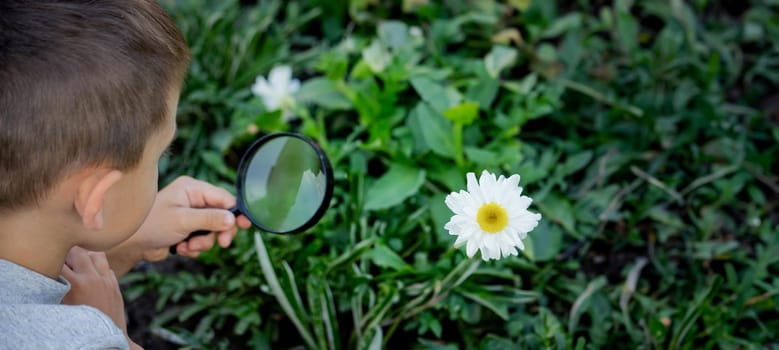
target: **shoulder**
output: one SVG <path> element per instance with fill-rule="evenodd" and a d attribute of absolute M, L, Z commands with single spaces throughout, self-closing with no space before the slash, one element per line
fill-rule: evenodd
<path fill-rule="evenodd" d="M 124 333 L 104 314 L 95 308 L 85 306 L 26 304 L 19 305 L 0 305 L 0 333 L 3 337 L 0 341 L 0 350 L 11 349 L 129 349 Z"/>

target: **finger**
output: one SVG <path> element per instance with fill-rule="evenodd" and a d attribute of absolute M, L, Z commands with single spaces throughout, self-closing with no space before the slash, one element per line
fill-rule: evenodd
<path fill-rule="evenodd" d="M 143 261 L 154 262 L 161 261 L 167 258 L 169 254 L 169 247 L 163 247 L 165 248 L 147 250 L 143 254 Z"/>
<path fill-rule="evenodd" d="M 71 268 L 71 267 L 66 264 L 63 264 L 63 267 L 61 271 L 61 275 L 67 280 L 69 281 L 69 282 L 74 280 L 76 276 L 76 274 Z"/>
<path fill-rule="evenodd" d="M 183 242 L 179 244 L 178 243 L 176 250 L 178 255 L 185 256 L 192 258 L 195 258 L 199 256 L 201 252 L 195 251 L 190 251 L 187 247 L 187 242 Z"/>
<path fill-rule="evenodd" d="M 237 233 L 237 228 L 234 227 L 233 229 L 225 231 L 219 232 L 217 235 L 217 240 L 220 247 L 225 248 L 229 246 L 236 235 Z"/>
<path fill-rule="evenodd" d="M 118 279 L 114 271 L 109 269 L 105 275 L 103 277 L 108 279 L 112 282 L 111 284 L 117 288 L 119 288 Z"/>
<path fill-rule="evenodd" d="M 199 252 L 206 251 L 212 248 L 215 242 L 215 235 L 216 234 L 212 233 L 207 235 L 194 237 L 189 239 L 187 243 L 187 247 L 189 251 L 195 251 Z"/>
<path fill-rule="evenodd" d="M 68 266 L 75 272 L 96 272 L 94 265 L 89 255 L 89 251 L 77 246 L 73 246 L 68 253 L 65 261 Z"/>
<path fill-rule="evenodd" d="M 205 207 L 229 209 L 236 205 L 236 198 L 229 191 L 206 182 L 189 178 L 187 184 L 187 193 L 191 206 L 204 208 Z"/>
<path fill-rule="evenodd" d="M 205 230 L 213 232 L 217 232 L 230 229 L 235 226 L 236 217 L 229 211 L 224 209 L 204 208 L 182 208 L 175 213 L 179 216 L 180 228 L 186 232 L 192 232 L 201 230 Z"/>
<path fill-rule="evenodd" d="M 88 252 L 88 255 L 98 273 L 102 275 L 106 275 L 113 272 L 111 269 L 104 252 Z"/>
<path fill-rule="evenodd" d="M 245 216 L 244 215 L 240 215 L 236 218 L 236 222 L 239 228 L 247 229 L 251 227 L 252 225 L 251 221 Z"/>

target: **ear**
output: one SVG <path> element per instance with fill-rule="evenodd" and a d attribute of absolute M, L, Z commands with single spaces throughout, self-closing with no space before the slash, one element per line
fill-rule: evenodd
<path fill-rule="evenodd" d="M 104 200 L 109 189 L 121 179 L 123 175 L 121 171 L 114 169 L 96 169 L 90 174 L 79 184 L 77 194 L 75 200 L 75 207 L 81 218 L 82 222 L 86 228 L 93 230 L 101 230 L 103 227 L 103 216 Z"/>

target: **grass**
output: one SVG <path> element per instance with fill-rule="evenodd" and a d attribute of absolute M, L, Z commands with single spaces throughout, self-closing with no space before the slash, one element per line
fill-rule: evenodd
<path fill-rule="evenodd" d="M 184 173 L 231 188 L 238 154 L 256 137 L 251 125 L 264 132 L 295 130 L 320 141 L 337 170 L 334 200 L 323 220 L 308 232 L 290 237 L 242 232 L 229 250 L 213 250 L 199 260 L 197 272 L 134 272 L 125 281 L 125 296 L 131 300 L 154 292 L 159 313 L 149 329 L 169 335 L 183 346 L 210 348 L 464 348 L 640 348 L 644 349 L 775 348 L 779 304 L 777 209 L 779 138 L 777 98 L 779 82 L 779 5 L 776 1 L 730 2 L 704 1 L 467 1 L 341 2 L 325 1 L 240 3 L 178 0 L 164 2 L 188 39 L 194 59 L 179 109 L 178 152 L 161 166 L 163 183 Z M 503 174 L 517 173 L 543 222 L 530 235 L 524 256 L 492 262 L 468 260 L 442 227 L 451 215 L 442 200 L 446 194 L 464 188 L 465 173 L 484 169 Z M 279 112 L 267 111 L 249 89 L 256 76 L 279 64 L 290 64 L 302 84 L 295 123 L 282 123 Z"/>

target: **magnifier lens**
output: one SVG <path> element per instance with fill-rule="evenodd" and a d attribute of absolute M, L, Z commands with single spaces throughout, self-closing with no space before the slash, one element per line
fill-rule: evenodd
<path fill-rule="evenodd" d="M 327 178 L 322 165 L 322 161 L 313 146 L 300 138 L 288 136 L 281 136 L 268 140 L 252 154 L 245 171 L 240 189 L 244 204 L 252 221 L 257 225 L 272 232 L 283 233 L 294 231 L 306 225 L 317 213 L 326 197 Z"/>

